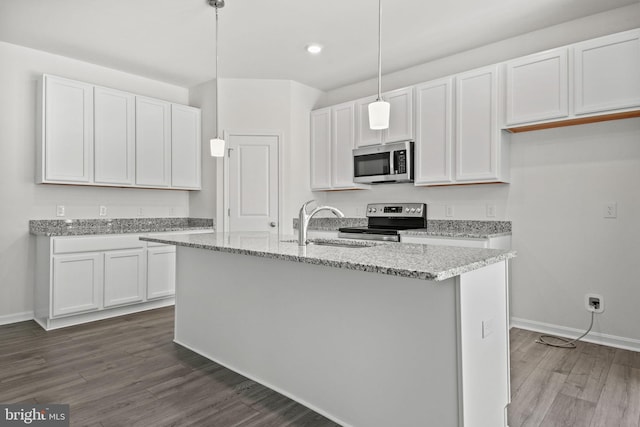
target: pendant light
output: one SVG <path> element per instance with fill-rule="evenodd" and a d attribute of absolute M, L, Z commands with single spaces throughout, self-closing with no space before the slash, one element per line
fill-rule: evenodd
<path fill-rule="evenodd" d="M 219 36 L 218 12 L 220 8 L 224 7 L 225 3 L 224 0 L 208 0 L 209 5 L 215 8 L 215 75 L 216 88 L 215 101 L 215 137 L 210 140 L 210 152 L 212 157 L 224 157 L 225 143 L 224 139 L 221 138 L 219 134 L 219 105 L 218 101 L 219 97 L 219 84 L 218 61 L 218 42 Z"/>
<path fill-rule="evenodd" d="M 378 40 L 378 95 L 376 101 L 368 105 L 370 129 L 374 130 L 387 129 L 389 126 L 390 108 L 390 104 L 382 99 L 381 90 L 381 77 L 382 73 L 381 68 L 381 46 L 382 4 L 381 6 L 382 0 L 379 0 Z"/>

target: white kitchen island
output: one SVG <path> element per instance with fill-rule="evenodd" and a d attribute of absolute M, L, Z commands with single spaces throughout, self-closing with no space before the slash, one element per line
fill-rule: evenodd
<path fill-rule="evenodd" d="M 358 248 L 312 245 L 300 249 L 295 241 L 282 242 L 282 237 L 258 233 L 214 233 L 142 239 L 177 245 L 177 272 L 175 342 L 285 395 L 345 426 L 362 427 L 474 426 L 493 427 L 506 425 L 506 409 L 509 399 L 507 260 L 515 256 L 513 251 L 390 243 Z"/>

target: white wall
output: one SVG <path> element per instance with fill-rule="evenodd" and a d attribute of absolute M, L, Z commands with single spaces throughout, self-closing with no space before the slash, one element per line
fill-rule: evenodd
<path fill-rule="evenodd" d="M 201 108 L 202 138 L 202 187 L 200 191 L 194 191 L 189 193 L 189 211 L 191 216 L 196 217 L 216 218 L 216 213 L 218 208 L 216 204 L 216 182 L 218 182 L 217 173 L 222 171 L 222 160 L 217 158 L 211 158 L 210 153 L 209 140 L 214 137 L 215 129 L 215 97 L 216 93 L 215 80 L 211 80 L 189 89 L 189 105 Z"/>
<path fill-rule="evenodd" d="M 604 295 L 606 311 L 596 319 L 594 331 L 633 340 L 640 340 L 640 313 L 635 305 L 640 299 L 640 224 L 640 193 L 637 188 L 640 178 L 640 118 L 619 121 L 512 135 L 511 147 L 511 184 L 454 187 L 420 188 L 407 184 L 377 186 L 368 191 L 330 192 L 324 194 L 327 203 L 341 209 L 349 216 L 362 216 L 366 203 L 385 201 L 427 202 L 430 219 L 444 219 L 444 205 L 454 206 L 454 219 L 505 219 L 513 221 L 513 247 L 519 255 L 512 265 L 512 316 L 529 325 L 540 323 L 585 330 L 590 319 L 582 301 L 586 292 L 595 292 Z M 386 90 L 402 87 L 578 41 L 640 27 L 640 3 L 507 40 L 385 76 L 383 80 Z M 376 80 L 369 81 L 328 92 L 326 98 L 315 108 L 359 98 L 376 92 Z M 619 218 L 614 220 L 602 218 L 603 204 L 609 201 L 618 202 Z M 496 204 L 496 218 L 486 218 L 486 204 Z M 640 341 L 629 344 L 640 349 Z"/>
<path fill-rule="evenodd" d="M 283 162 L 283 204 L 284 210 L 281 214 L 280 232 L 287 234 L 292 232 L 292 220 L 297 214 L 297 210 L 303 202 L 312 198 L 309 181 L 309 113 L 322 95 L 322 91 L 288 80 L 220 79 L 220 131 L 271 131 L 282 134 Z M 221 160 L 213 160 L 204 152 L 203 161 L 203 189 L 201 194 L 191 194 L 191 215 L 203 215 L 215 209 L 217 229 L 223 230 L 223 165 Z M 190 99 L 197 105 L 202 106 L 203 141 L 208 141 L 211 136 L 215 119 L 215 108 L 213 96 L 215 92 L 215 80 L 190 89 Z"/>
<path fill-rule="evenodd" d="M 12 315 L 27 317 L 33 308 L 32 296 L 33 292 L 34 244 L 28 233 L 28 219 L 55 218 L 55 205 L 66 205 L 66 218 L 79 218 L 98 217 L 99 205 L 107 205 L 109 217 L 138 217 L 138 209 L 142 208 L 143 216 L 185 216 L 189 214 L 188 192 L 180 191 L 146 190 L 34 184 L 35 168 L 35 146 L 36 81 L 41 74 L 47 73 L 180 103 L 188 103 L 188 89 L 159 82 L 68 58 L 10 44 L 0 42 L 0 135 L 0 198 L 2 205 L 0 212 L 0 322 L 10 320 Z"/>
<path fill-rule="evenodd" d="M 596 317 L 595 331 L 616 336 L 640 340 L 640 261 L 640 190 L 640 118 L 518 134 L 513 136 L 511 164 L 512 181 L 508 195 L 507 218 L 513 221 L 513 247 L 519 252 L 512 264 L 512 317 L 579 329 L 587 329 L 589 318 L 583 303 L 585 293 L 598 293 L 604 297 L 605 312 Z M 618 219 L 603 219 L 604 204 L 608 202 L 617 202 Z"/>

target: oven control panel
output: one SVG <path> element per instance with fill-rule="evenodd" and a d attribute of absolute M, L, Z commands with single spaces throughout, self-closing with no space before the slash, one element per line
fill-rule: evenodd
<path fill-rule="evenodd" d="M 367 205 L 366 216 L 369 217 L 403 217 L 422 218 L 426 218 L 427 205 L 423 203 L 375 203 Z"/>

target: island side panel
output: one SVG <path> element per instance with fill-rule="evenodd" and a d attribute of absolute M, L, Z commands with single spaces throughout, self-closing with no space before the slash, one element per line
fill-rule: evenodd
<path fill-rule="evenodd" d="M 177 248 L 176 324 L 175 341 L 227 367 L 290 397 L 345 426 L 362 427 L 412 427 L 424 425 L 458 426 L 458 393 L 457 321 L 455 279 L 433 282 L 303 263 L 183 247 Z"/>
<path fill-rule="evenodd" d="M 461 376 L 463 398 L 461 403 L 464 427 L 507 426 L 506 407 L 510 400 L 510 390 L 507 281 L 507 265 L 505 260 L 458 276 L 457 290 L 459 299 L 460 349 Z"/>

